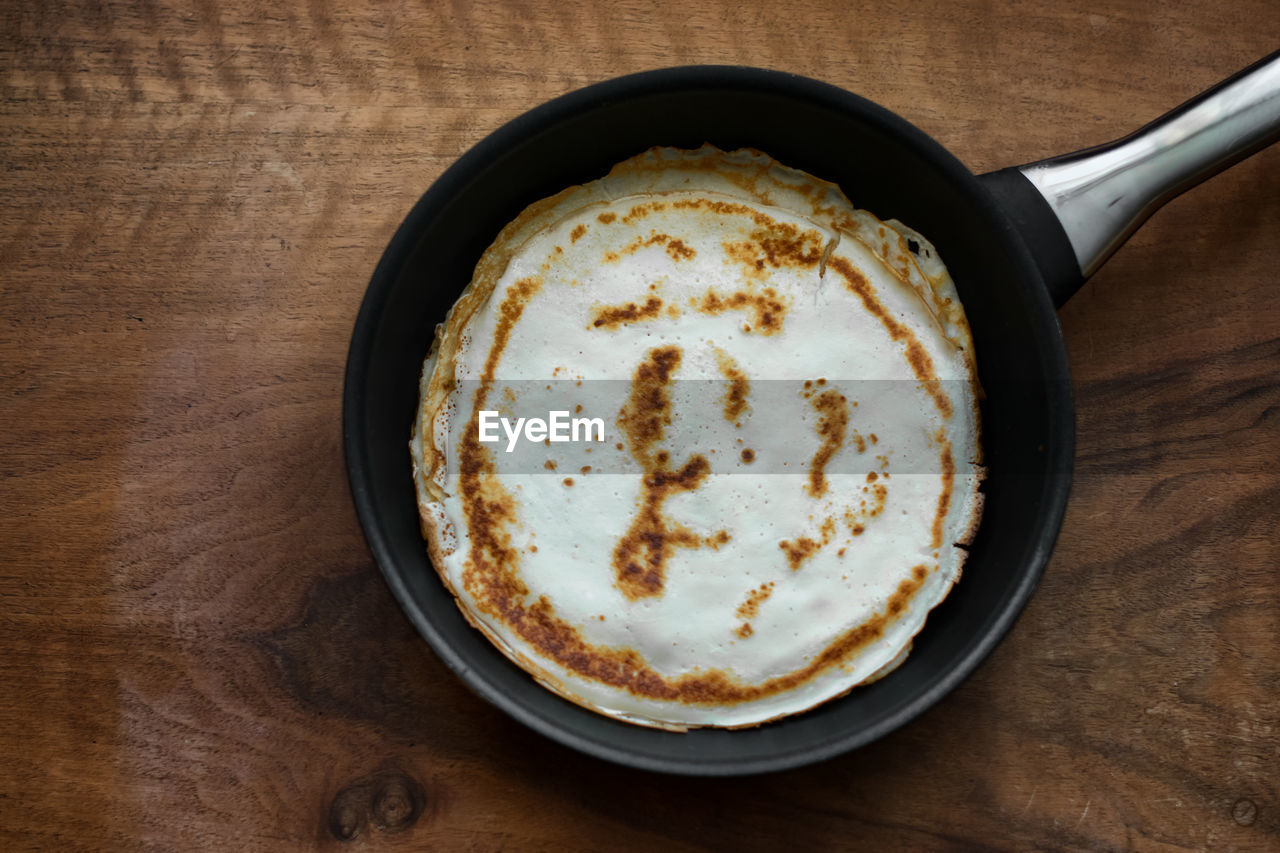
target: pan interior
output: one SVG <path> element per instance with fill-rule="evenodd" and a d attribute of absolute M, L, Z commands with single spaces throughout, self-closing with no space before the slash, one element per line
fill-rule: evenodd
<path fill-rule="evenodd" d="M 1059 528 L 1069 482 L 1074 420 L 1058 322 L 1031 258 L 975 177 L 934 142 L 904 121 L 853 95 L 800 77 L 748 69 L 700 68 L 649 72 L 582 90 L 524 115 L 487 138 L 443 175 L 411 212 L 377 267 L 358 319 L 349 357 L 344 407 L 347 460 L 355 499 L 372 553 L 407 614 L 440 656 L 480 694 L 540 732 L 599 757 L 647 769 L 706 775 L 764 772 L 817 761 L 869 742 L 920 714 L 971 672 L 1011 625 L 1037 582 Z M 906 663 L 891 676 L 812 711 L 755 729 L 675 733 L 639 728 L 599 716 L 552 695 L 508 661 L 464 621 L 426 559 L 403 441 L 417 405 L 418 373 L 433 330 L 470 279 L 476 262 L 495 234 L 530 202 L 605 174 L 611 165 L 656 145 L 695 148 L 706 142 L 726 150 L 748 147 L 840 185 L 857 206 L 910 224 L 933 241 L 954 276 L 971 326 L 986 400 L 983 405 L 984 449 L 988 473 L 983 520 L 961 581 L 931 616 Z"/>

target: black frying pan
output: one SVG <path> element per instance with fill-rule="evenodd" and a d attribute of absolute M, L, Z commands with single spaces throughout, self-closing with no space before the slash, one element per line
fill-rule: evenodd
<path fill-rule="evenodd" d="M 375 270 L 353 332 L 344 390 L 345 451 L 354 499 L 372 554 L 408 617 L 449 667 L 482 696 L 528 726 L 573 748 L 634 767 L 689 774 L 724 775 L 776 770 L 821 760 L 871 742 L 921 714 L 969 675 L 1007 632 L 1033 592 L 1056 539 L 1067 501 L 1073 460 L 1074 414 L 1066 357 L 1055 310 L 1143 219 L 1169 197 L 1275 140 L 1280 123 L 1280 54 L 1275 54 L 1123 141 L 1039 164 L 976 177 L 935 141 L 899 117 L 855 95 L 811 79 L 736 66 L 675 68 L 627 76 L 568 94 L 519 117 L 484 139 L 441 176 L 409 213 Z M 617 722 L 569 703 L 536 684 L 465 622 L 429 563 L 420 533 L 407 442 L 418 399 L 418 376 L 433 330 L 469 280 L 483 249 L 528 204 L 571 185 L 601 177 L 612 165 L 655 145 L 698 147 L 707 141 L 723 149 L 757 147 L 781 162 L 838 183 L 858 207 L 908 223 L 934 242 L 956 282 L 971 325 L 986 399 L 982 413 L 988 475 L 984 515 L 961 581 L 930 617 L 906 663 L 888 677 L 806 713 L 749 730 L 672 733 Z"/>

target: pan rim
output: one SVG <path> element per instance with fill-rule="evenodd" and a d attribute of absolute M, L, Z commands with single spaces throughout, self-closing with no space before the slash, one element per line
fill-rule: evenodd
<path fill-rule="evenodd" d="M 987 627 L 954 666 L 877 723 L 763 755 L 708 758 L 694 754 L 676 759 L 622 746 L 572 728 L 509 695 L 464 659 L 417 601 L 393 555 L 370 484 L 372 467 L 367 454 L 365 381 L 379 321 L 403 267 L 417 248 L 420 234 L 482 170 L 521 141 L 601 105 L 680 90 L 749 90 L 809 101 L 845 113 L 853 113 L 939 165 L 975 205 L 1004 226 L 1000 239 L 1019 255 L 1015 262 L 1024 270 L 1037 269 L 1013 224 L 972 172 L 939 143 L 900 116 L 864 98 L 830 84 L 787 72 L 733 65 L 695 65 L 645 71 L 596 83 L 560 96 L 518 116 L 491 132 L 449 166 L 416 202 L 395 233 L 374 270 L 357 315 L 348 352 L 343 391 L 343 432 L 344 454 L 353 500 L 368 549 L 404 614 L 441 659 L 474 692 L 521 723 L 556 742 L 618 764 L 651 771 L 698 776 L 729 776 L 779 771 L 827 760 L 875 741 L 920 716 L 972 674 L 1011 629 L 1040 581 L 1065 515 L 1074 455 L 1074 406 L 1071 397 L 1065 347 L 1050 298 L 1039 277 L 1027 288 L 1035 313 L 1051 316 L 1056 334 L 1039 338 L 1040 355 L 1050 372 L 1064 381 L 1068 393 L 1050 399 L 1051 418 L 1058 441 L 1047 450 L 1048 462 L 1061 479 L 1047 478 L 1041 491 L 1043 525 L 1027 564 L 988 621 Z"/>

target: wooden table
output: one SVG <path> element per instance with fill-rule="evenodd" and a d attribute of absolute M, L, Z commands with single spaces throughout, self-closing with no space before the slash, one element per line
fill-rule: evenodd
<path fill-rule="evenodd" d="M 630 771 L 573 753 L 530 732 L 479 700 L 449 673 L 403 618 L 367 553 L 348 493 L 340 443 L 340 396 L 347 342 L 369 275 L 399 220 L 440 171 L 493 128 L 544 99 L 619 73 L 682 63 L 743 63 L 802 72 L 858 92 L 908 117 L 979 172 L 1097 143 L 1126 132 L 1280 45 L 1275 0 L 1009 4 L 761 3 L 523 2 L 489 8 L 467 2 L 4 2 L 0 44 L 0 441 L 0 849 L 206 850 L 858 848 L 863 849 L 1280 849 L 1280 284 L 1280 149 L 1268 150 L 1174 202 L 1145 227 L 1061 312 L 1080 411 L 1076 483 L 1058 548 L 1037 596 L 1010 636 L 975 676 L 923 718 L 868 748 L 815 767 L 755 778 L 700 781 Z"/>

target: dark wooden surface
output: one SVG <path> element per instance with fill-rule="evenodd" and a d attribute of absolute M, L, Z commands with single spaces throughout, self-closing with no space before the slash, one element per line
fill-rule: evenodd
<path fill-rule="evenodd" d="M 619 73 L 690 62 L 750 63 L 809 74 L 863 94 L 908 117 L 981 172 L 1119 136 L 1280 45 L 1275 0 L 1144 3 L 760 3 L 524 2 L 486 8 L 466 2 L 10 2 L 0 8 L 0 849 L 286 850 L 723 848 L 1280 850 L 1280 326 L 1280 149 L 1269 150 L 1177 200 L 1147 225 L 1061 313 L 1080 405 L 1077 480 L 1059 545 L 1036 599 L 978 675 L 918 721 L 869 748 L 815 767 L 758 778 L 698 781 L 627 771 L 566 751 L 506 719 L 454 679 L 403 619 L 367 554 L 348 494 L 340 446 L 340 395 L 347 340 L 369 275 L 398 221 L 439 172 L 490 129 L 546 98 Z"/>

